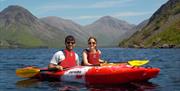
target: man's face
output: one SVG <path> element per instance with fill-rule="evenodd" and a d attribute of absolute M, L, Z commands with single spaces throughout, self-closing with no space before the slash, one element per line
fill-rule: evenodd
<path fill-rule="evenodd" d="M 71 51 L 71 49 L 72 51 L 75 46 L 75 41 L 67 41 L 65 42 L 66 48 L 66 49 Z"/>

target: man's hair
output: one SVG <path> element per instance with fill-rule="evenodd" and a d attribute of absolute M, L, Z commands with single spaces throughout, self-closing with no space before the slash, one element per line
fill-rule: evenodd
<path fill-rule="evenodd" d="M 74 41 L 75 43 L 75 39 L 72 35 L 68 35 L 65 39 L 65 42 L 70 41 Z"/>

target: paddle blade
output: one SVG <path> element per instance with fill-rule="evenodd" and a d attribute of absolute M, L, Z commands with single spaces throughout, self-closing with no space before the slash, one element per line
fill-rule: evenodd
<path fill-rule="evenodd" d="M 31 67 L 27 67 L 25 68 L 20 68 L 16 70 L 16 75 L 23 78 L 29 78 L 34 76 L 40 72 L 40 69 L 39 68 Z"/>
<path fill-rule="evenodd" d="M 128 65 L 129 64 L 132 66 L 141 66 L 146 64 L 150 61 L 148 60 L 131 60 L 133 61 L 128 61 Z"/>

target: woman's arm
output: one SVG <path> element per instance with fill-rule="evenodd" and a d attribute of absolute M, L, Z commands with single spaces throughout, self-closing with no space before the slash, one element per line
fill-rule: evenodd
<path fill-rule="evenodd" d="M 76 58 L 76 63 L 78 67 L 80 64 L 79 57 L 77 53 L 75 54 Z"/>
<path fill-rule="evenodd" d="M 106 60 L 102 60 L 100 57 L 99 61 L 100 63 L 104 63 L 105 61 Z M 101 56 L 101 51 L 99 49 L 98 51 Z"/>
<path fill-rule="evenodd" d="M 88 66 L 93 65 L 89 63 L 87 57 L 87 52 L 85 51 L 83 51 L 82 56 L 82 60 L 84 65 Z"/>

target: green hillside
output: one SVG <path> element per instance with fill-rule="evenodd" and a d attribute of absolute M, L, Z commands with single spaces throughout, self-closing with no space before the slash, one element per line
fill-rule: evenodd
<path fill-rule="evenodd" d="M 29 29 L 26 27 L 21 25 L 21 27 L 18 26 L 18 25 L 12 25 L 6 28 L 2 28 L 1 26 L 0 31 L 0 47 L 4 48 L 5 47 L 13 47 L 11 48 L 18 47 L 30 48 L 33 47 L 45 47 L 45 45 L 42 40 L 41 40 L 37 38 L 32 35 L 27 31 Z M 17 29 L 17 26 L 19 27 Z"/>
<path fill-rule="evenodd" d="M 0 13 L 0 48 L 28 48 L 47 47 L 63 47 L 64 45 L 64 38 L 67 34 L 62 31 L 61 31 L 56 28 L 52 27 L 49 25 L 43 22 L 42 22 L 36 17 L 29 12 L 29 11 L 22 7 L 18 6 L 15 5 L 14 7 L 13 5 L 6 8 L 1 12 Z"/>
<path fill-rule="evenodd" d="M 142 29 L 138 31 L 129 38 L 125 40 L 124 40 L 119 44 L 121 48 L 122 47 L 133 47 L 142 48 L 140 47 L 146 48 L 153 47 L 157 48 L 166 47 L 180 47 L 180 1 L 178 0 L 169 0 L 169 1 L 158 9 L 153 15 L 150 19 L 147 25 L 142 28 Z"/>
<path fill-rule="evenodd" d="M 144 44 L 146 45 L 144 46 L 148 46 L 161 47 L 162 45 L 166 45 L 167 44 L 173 46 L 180 47 L 180 21 L 178 20 L 179 21 L 175 22 L 172 24 L 167 28 L 163 31 L 154 35 L 153 35 L 147 40 L 146 40 Z"/>

